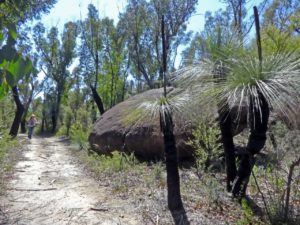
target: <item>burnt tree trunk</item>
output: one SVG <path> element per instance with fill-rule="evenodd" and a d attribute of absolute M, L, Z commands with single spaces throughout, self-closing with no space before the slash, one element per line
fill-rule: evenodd
<path fill-rule="evenodd" d="M 254 155 L 260 152 L 260 150 L 264 147 L 266 140 L 266 132 L 267 134 L 269 115 L 270 111 L 268 103 L 264 96 L 259 91 L 256 96 L 250 96 L 249 112 L 250 128 L 250 134 L 247 145 L 246 149 L 246 153 L 242 156 L 241 160 L 236 179 L 235 178 L 234 185 L 232 190 L 233 196 L 244 196 L 246 192 L 247 185 L 255 162 Z"/>
<path fill-rule="evenodd" d="M 25 105 L 24 110 L 24 111 L 21 122 L 21 133 L 26 133 L 26 119 L 28 112 L 31 101 L 32 102 L 34 87 L 33 83 L 32 86 L 32 87 L 28 100 Z"/>
<path fill-rule="evenodd" d="M 51 116 L 52 130 L 51 132 L 54 133 L 56 129 L 57 123 L 56 110 L 54 106 L 53 105 L 51 112 Z"/>
<path fill-rule="evenodd" d="M 160 114 L 160 127 L 163 134 L 164 142 L 164 148 L 166 160 L 167 183 L 168 199 L 168 207 L 172 215 L 175 224 L 189 224 L 189 222 L 184 209 L 181 197 L 180 188 L 180 179 L 179 174 L 177 152 L 175 139 L 173 131 L 174 126 L 172 116 L 172 112 L 167 109 L 161 109 Z M 162 43 L 162 48 L 163 52 L 162 57 L 162 63 L 164 83 L 164 97 L 167 98 L 166 94 L 166 80 L 167 56 L 165 40 L 164 23 L 164 17 L 163 15 L 161 21 Z M 163 105 L 160 106 L 163 107 Z"/>
<path fill-rule="evenodd" d="M 90 86 L 92 93 L 93 98 L 97 106 L 100 113 L 101 116 L 104 112 L 105 112 L 102 100 L 97 91 L 91 84 Z"/>
<path fill-rule="evenodd" d="M 25 105 L 24 110 L 24 111 L 21 121 L 21 133 L 26 133 L 27 129 L 26 128 L 26 118 L 28 113 L 28 109 Z"/>
<path fill-rule="evenodd" d="M 16 110 L 14 119 L 9 133 L 12 137 L 16 137 L 17 136 L 20 124 L 24 110 L 24 107 L 20 100 L 17 86 L 13 86 L 12 89 L 13 96 L 16 106 Z"/>
<path fill-rule="evenodd" d="M 232 185 L 234 180 L 236 176 L 237 171 L 235 159 L 235 148 L 233 140 L 232 127 L 232 119 L 229 110 L 228 102 L 227 104 L 226 102 L 224 106 L 219 105 L 218 114 L 219 112 L 219 125 L 221 133 L 221 140 L 223 145 L 225 156 L 226 171 L 227 177 L 227 181 L 226 188 L 229 193 L 232 189 Z"/>
<path fill-rule="evenodd" d="M 45 122 L 46 114 L 45 109 L 43 109 L 42 116 L 41 132 L 42 134 L 45 133 L 45 124 L 46 120 Z"/>
<path fill-rule="evenodd" d="M 163 134 L 164 142 L 164 146 L 166 161 L 167 180 L 168 196 L 168 206 L 170 211 L 179 210 L 183 210 L 183 206 L 181 198 L 180 189 L 180 182 L 178 166 L 178 162 L 177 155 L 175 138 L 173 133 L 173 129 L 174 125 L 173 124 L 172 117 L 169 112 L 163 111 L 160 115 L 160 122 L 161 130 Z"/>
<path fill-rule="evenodd" d="M 270 109 L 268 103 L 265 97 L 259 90 L 259 88 L 256 88 L 257 92 L 249 96 L 249 110 L 250 130 L 250 134 L 247 145 L 246 149 L 246 153 L 242 156 L 236 179 L 235 179 L 232 191 L 233 195 L 236 196 L 241 197 L 245 195 L 247 186 L 255 161 L 254 155 L 260 152 L 260 150 L 264 147 L 266 139 L 266 133 L 268 128 L 268 124 Z M 259 67 L 261 73 L 262 71 L 262 52 L 260 32 L 260 27 L 258 11 L 256 6 L 253 7 L 255 20 L 256 34 L 257 46 L 259 62 Z"/>

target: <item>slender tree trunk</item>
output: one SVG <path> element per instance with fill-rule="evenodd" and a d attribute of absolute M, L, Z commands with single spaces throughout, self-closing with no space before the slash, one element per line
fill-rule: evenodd
<path fill-rule="evenodd" d="M 111 84 L 110 97 L 111 97 L 110 101 L 111 99 L 110 103 L 110 107 L 112 107 L 114 103 L 113 104 L 114 92 L 114 81 L 115 77 L 114 79 L 115 76 L 113 71 L 110 72 L 112 72 Z"/>
<path fill-rule="evenodd" d="M 31 85 L 32 86 L 28 100 L 25 105 L 24 110 L 24 111 L 21 122 L 21 133 L 26 133 L 26 119 L 28 112 L 28 110 L 33 98 L 34 86 L 33 82 Z"/>
<path fill-rule="evenodd" d="M 17 136 L 21 120 L 24 111 L 24 107 L 20 100 L 17 86 L 13 86 L 15 87 L 12 87 L 13 96 L 16 106 L 16 110 L 14 119 L 10 130 L 9 134 L 13 137 Z"/>
<path fill-rule="evenodd" d="M 60 108 L 61 98 L 61 93 L 59 92 L 58 91 L 57 100 L 53 110 L 52 111 L 52 133 L 56 133 L 55 132 L 57 128 L 58 121 Z"/>
<path fill-rule="evenodd" d="M 102 100 L 97 91 L 91 84 L 90 87 L 92 92 L 93 98 L 97 106 L 100 113 L 101 116 L 104 112 L 105 112 Z"/>
<path fill-rule="evenodd" d="M 50 132 L 54 133 L 56 129 L 57 123 L 57 118 L 56 114 L 55 107 L 53 106 L 51 114 L 52 129 L 52 131 Z"/>
<path fill-rule="evenodd" d="M 26 128 L 26 118 L 28 113 L 28 109 L 29 108 L 25 107 L 23 115 L 21 121 L 21 133 L 26 133 L 27 129 Z"/>
<path fill-rule="evenodd" d="M 126 76 L 124 72 L 123 82 L 122 93 L 121 101 L 124 101 L 125 99 L 126 85 Z"/>
<path fill-rule="evenodd" d="M 167 180 L 168 200 L 168 207 L 172 215 L 174 221 L 176 225 L 183 224 L 189 224 L 189 222 L 184 209 L 181 197 L 180 188 L 180 179 L 179 174 L 177 152 L 175 139 L 173 131 L 174 126 L 171 111 L 165 109 L 161 109 L 160 114 L 160 127 L 163 134 L 164 142 L 164 146 L 166 161 Z M 164 80 L 164 97 L 167 98 L 166 93 L 166 62 L 167 56 L 165 43 L 164 26 L 164 17 L 163 15 L 161 21 L 162 41 L 163 57 L 162 64 Z"/>
<path fill-rule="evenodd" d="M 227 179 L 227 185 L 226 187 L 229 193 L 232 189 L 232 184 L 236 176 L 237 171 L 236 167 L 235 156 L 235 148 L 233 140 L 232 127 L 231 129 L 232 123 L 232 119 L 230 114 L 229 109 L 228 103 L 225 103 L 225 106 L 221 106 L 221 103 L 219 106 L 219 123 L 221 134 L 221 140 L 223 145 L 225 156 L 226 169 Z"/>
<path fill-rule="evenodd" d="M 300 156 L 296 161 L 292 162 L 292 163 L 289 168 L 288 178 L 286 188 L 286 192 L 284 208 L 284 222 L 288 222 L 288 217 L 290 209 L 290 197 L 292 186 L 293 176 L 294 170 L 296 166 L 299 166 L 300 162 Z"/>
<path fill-rule="evenodd" d="M 45 119 L 46 113 L 45 114 L 45 109 L 43 109 L 42 115 L 42 119 L 41 132 L 42 134 L 45 133 L 45 121 L 46 123 Z"/>

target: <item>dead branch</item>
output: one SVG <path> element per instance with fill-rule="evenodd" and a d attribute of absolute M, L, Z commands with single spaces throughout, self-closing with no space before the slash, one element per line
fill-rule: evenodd
<path fill-rule="evenodd" d="M 108 211 L 108 209 L 102 208 L 90 208 L 89 210 L 95 211 L 99 211 L 104 212 Z"/>
<path fill-rule="evenodd" d="M 16 188 L 10 188 L 7 190 L 20 191 L 48 191 L 57 190 L 57 188 L 52 188 L 38 189 L 30 189 Z"/>

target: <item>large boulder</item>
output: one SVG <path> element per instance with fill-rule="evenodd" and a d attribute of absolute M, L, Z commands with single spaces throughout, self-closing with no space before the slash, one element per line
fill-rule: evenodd
<path fill-rule="evenodd" d="M 160 89 L 153 89 L 134 96 L 125 101 L 120 103 L 104 113 L 95 124 L 89 137 L 89 141 L 94 151 L 105 154 L 109 153 L 115 150 L 127 152 L 134 152 L 135 155 L 146 159 L 162 158 L 164 153 L 163 144 L 163 137 L 160 129 L 158 108 L 153 107 L 155 101 L 156 101 L 163 95 L 163 88 Z M 218 116 L 216 108 L 206 103 L 206 106 L 195 106 L 194 111 L 191 107 L 189 110 L 174 110 L 173 116 L 174 124 L 174 132 L 176 140 L 176 145 L 179 158 L 192 157 L 193 151 L 190 146 L 185 143 L 191 137 L 192 123 L 191 121 L 203 115 L 210 115 L 216 120 Z M 174 98 L 179 97 L 179 101 L 185 101 L 184 94 L 181 90 L 172 87 L 168 87 L 167 91 L 171 102 Z M 244 120 L 239 121 L 241 125 Z"/>

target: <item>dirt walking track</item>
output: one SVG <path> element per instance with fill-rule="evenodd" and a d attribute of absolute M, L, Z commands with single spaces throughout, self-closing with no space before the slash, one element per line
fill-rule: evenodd
<path fill-rule="evenodd" d="M 109 192 L 102 187 L 92 178 L 86 175 L 82 168 L 77 163 L 66 143 L 57 138 L 34 138 L 23 142 L 26 144 L 22 159 L 16 164 L 14 176 L 9 181 L 8 185 L 8 190 L 4 197 L 0 197 L 0 202 L 2 210 L 5 214 L 5 221 L 0 220 L 0 224 L 37 225 L 65 225 L 70 224 L 91 225 L 96 224 L 117 225 L 121 224 L 127 225 L 140 224 L 137 219 L 138 215 L 128 211 L 124 200 L 113 198 Z"/>

